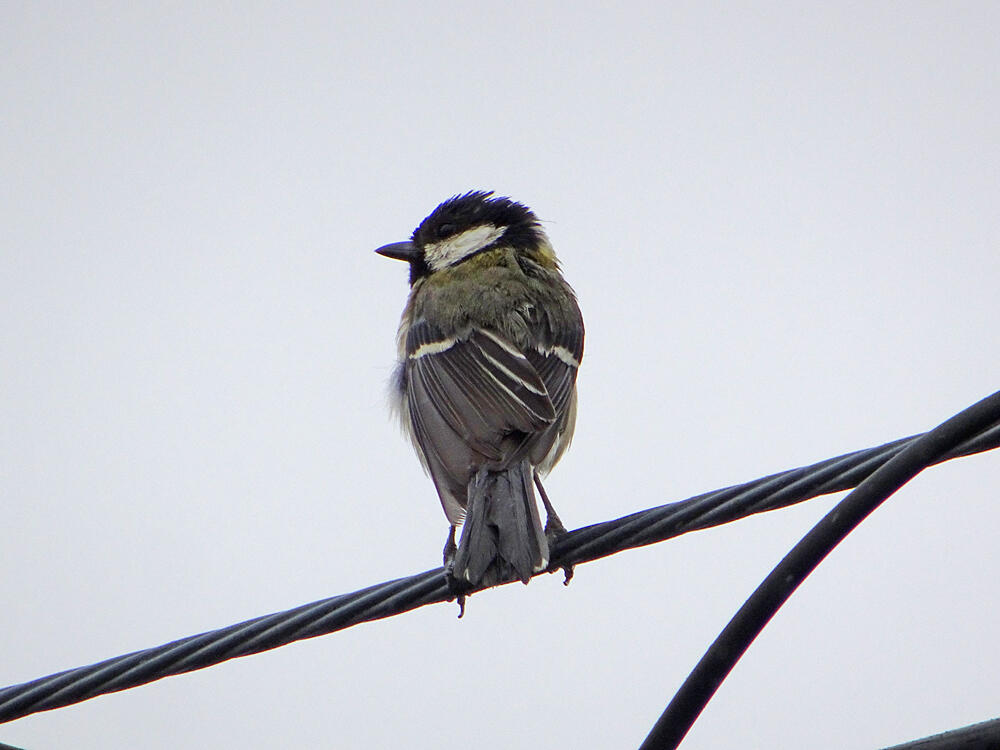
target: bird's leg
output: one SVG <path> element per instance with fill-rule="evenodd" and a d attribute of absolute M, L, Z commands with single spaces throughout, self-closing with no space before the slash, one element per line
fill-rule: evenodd
<path fill-rule="evenodd" d="M 455 539 L 456 529 L 456 525 L 451 525 L 447 539 L 443 551 L 443 565 L 447 574 L 451 574 L 454 564 L 454 560 L 457 550 Z"/>
<path fill-rule="evenodd" d="M 565 533 L 566 529 L 554 509 L 540 480 L 539 476 L 536 471 L 534 474 L 534 482 L 541 496 L 542 501 L 547 514 L 547 518 L 546 525 L 544 530 L 547 537 L 552 540 Z"/>
<path fill-rule="evenodd" d="M 534 482 L 540 494 L 547 516 L 544 532 L 547 540 L 551 549 L 560 536 L 566 534 L 566 529 L 551 503 L 543 486 L 537 471 L 534 474 Z M 564 585 L 568 585 L 573 576 L 574 572 L 572 565 L 564 565 L 562 568 L 564 572 Z"/>
<path fill-rule="evenodd" d="M 455 595 L 460 609 L 458 617 L 460 618 L 464 615 L 466 595 L 463 593 L 461 585 L 455 578 L 453 573 L 457 548 L 455 540 L 456 530 L 457 526 L 451 525 L 449 532 L 443 551 L 443 565 L 446 579 L 450 592 Z"/>

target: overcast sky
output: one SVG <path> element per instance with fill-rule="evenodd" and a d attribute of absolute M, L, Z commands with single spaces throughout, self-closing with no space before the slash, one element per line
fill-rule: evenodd
<path fill-rule="evenodd" d="M 385 409 L 397 321 L 407 292 L 405 267 L 372 254 L 374 247 L 404 238 L 443 198 L 471 189 L 492 189 L 528 204 L 544 219 L 588 324 L 576 442 L 546 486 L 570 529 L 926 430 L 998 388 L 1000 255 L 1000 6 L 993 2 L 801 3 L 432 3 L 199 4 L 6 2 L 0 12 L 0 594 L 0 687 L 438 566 L 447 526 L 432 485 Z M 838 499 L 830 497 L 579 567 L 569 588 L 555 575 L 473 596 L 464 620 L 443 604 L 0 726 L 0 740 L 32 750 L 134 747 L 636 747 L 716 634 L 775 563 Z M 999 703 L 1000 454 L 984 454 L 931 469 L 897 494 L 824 562 L 752 646 L 688 736 L 684 748 L 754 747 L 875 748 L 994 717 Z"/>

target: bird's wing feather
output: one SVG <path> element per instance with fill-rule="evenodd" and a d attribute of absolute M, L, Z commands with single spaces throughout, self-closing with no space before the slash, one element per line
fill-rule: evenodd
<path fill-rule="evenodd" d="M 526 357 L 534 368 L 545 385 L 556 413 L 564 414 L 574 391 L 577 373 L 583 352 L 584 328 L 580 325 L 566 326 L 560 330 L 560 334 L 547 345 L 540 345 L 534 349 L 526 352 Z"/>
<path fill-rule="evenodd" d="M 556 413 L 545 383 L 527 356 L 497 334 L 481 329 L 474 329 L 463 338 L 443 336 L 425 321 L 418 321 L 409 330 L 406 343 L 407 397 L 419 440 L 425 452 L 450 454 L 461 446 L 453 442 L 456 437 L 469 449 L 492 461 L 500 460 L 504 454 L 500 443 L 512 432 L 532 434 L 543 430 L 555 421 Z M 444 423 L 454 436 L 440 435 L 438 429 L 427 429 L 435 422 Z M 456 465 L 442 454 L 445 465 Z"/>

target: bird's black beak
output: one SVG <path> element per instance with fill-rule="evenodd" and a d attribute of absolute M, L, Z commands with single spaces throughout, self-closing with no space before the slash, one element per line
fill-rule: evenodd
<path fill-rule="evenodd" d="M 411 241 L 405 241 L 388 244 L 380 247 L 375 250 L 376 253 L 388 258 L 406 261 L 412 263 L 420 259 L 421 255 L 419 250 L 415 244 Z"/>

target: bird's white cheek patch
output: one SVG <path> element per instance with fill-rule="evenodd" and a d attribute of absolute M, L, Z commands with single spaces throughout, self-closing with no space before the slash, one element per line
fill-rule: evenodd
<path fill-rule="evenodd" d="M 497 227 L 491 224 L 487 224 L 470 229 L 449 238 L 425 246 L 424 255 L 429 267 L 434 271 L 440 270 L 459 261 L 491 244 L 501 237 L 505 231 L 507 227 Z"/>

